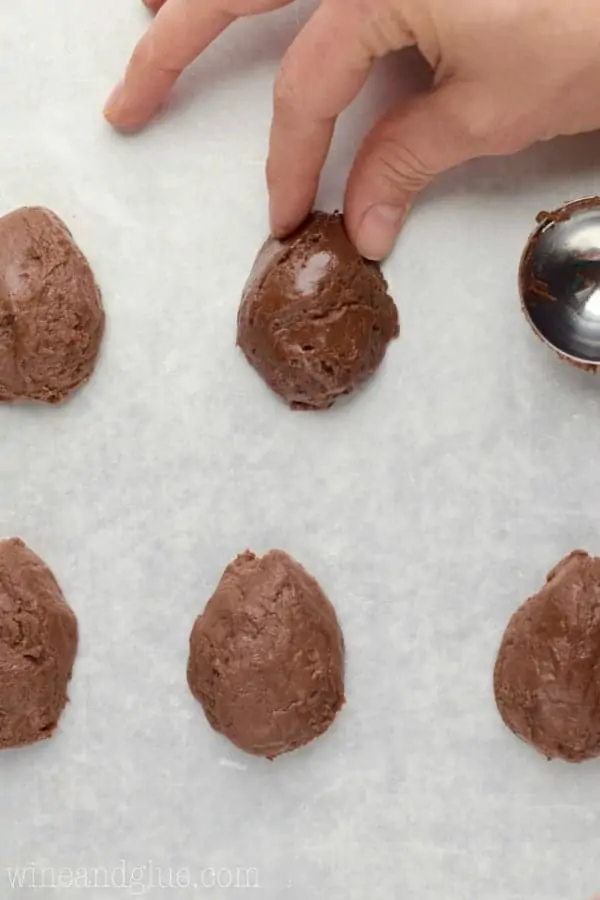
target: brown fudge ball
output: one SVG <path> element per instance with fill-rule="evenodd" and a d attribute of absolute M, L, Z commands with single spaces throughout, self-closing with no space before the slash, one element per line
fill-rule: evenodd
<path fill-rule="evenodd" d="M 67 687 L 77 650 L 78 630 L 75 615 L 65 601 L 56 579 L 42 560 L 19 539 L 0 540 L 0 749 L 22 746 L 50 737 L 55 729 L 67 699 Z"/>
<path fill-rule="evenodd" d="M 585 551 L 577 550 L 563 559 L 549 574 L 545 585 L 538 594 L 527 600 L 511 618 L 502 641 L 495 668 L 494 685 L 497 704 L 503 720 L 512 731 L 549 758 L 558 757 L 571 762 L 579 762 L 600 755 L 600 558 L 590 557 Z"/>
<path fill-rule="evenodd" d="M 269 239 L 261 250 L 244 291 L 238 317 L 237 341 L 250 363 L 275 393 L 295 409 L 326 409 L 339 398 L 350 393 L 374 373 L 384 358 L 388 343 L 399 334 L 398 314 L 378 265 L 362 258 L 350 242 L 339 214 L 314 213 L 298 231 L 285 241 Z"/>
<path fill-rule="evenodd" d="M 0 219 L 0 401 L 30 400 L 56 403 L 63 400 L 92 375 L 104 329 L 104 315 L 99 292 L 89 265 L 62 221 L 50 211 L 40 208 L 22 208 Z"/>
<path fill-rule="evenodd" d="M 188 682 L 193 695 L 201 703 L 210 725 L 244 751 L 271 759 L 306 744 L 327 730 L 344 702 L 344 642 L 334 609 L 316 581 L 285 552 L 273 550 L 260 559 L 250 552 L 240 555 L 226 569 L 204 612 L 196 621 L 191 634 L 188 670 Z"/>

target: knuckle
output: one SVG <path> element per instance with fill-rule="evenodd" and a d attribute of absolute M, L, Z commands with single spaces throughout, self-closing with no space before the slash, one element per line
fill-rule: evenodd
<path fill-rule="evenodd" d="M 496 135 L 496 128 L 488 116 L 477 110 L 462 122 L 463 135 L 472 151 L 478 154 L 478 155 L 488 149 L 494 142 Z"/>
<path fill-rule="evenodd" d="M 418 155 L 410 148 L 390 138 L 384 138 L 379 146 L 377 164 L 381 178 L 388 187 L 394 188 L 401 185 L 403 190 L 411 192 L 419 190 L 431 181 L 433 174 L 428 169 Z"/>
<path fill-rule="evenodd" d="M 355 20 L 363 24 L 363 39 L 370 54 L 374 57 L 382 57 L 406 43 L 407 36 L 413 36 L 403 12 L 398 4 L 388 3 L 374 3 L 370 0 L 334 0 L 339 7 L 339 12 L 341 16 L 351 15 Z"/>
<path fill-rule="evenodd" d="M 152 61 L 151 55 L 149 52 L 146 41 L 140 41 L 134 49 L 130 59 L 130 67 L 137 69 L 145 69 Z"/>
<path fill-rule="evenodd" d="M 528 143 L 525 135 L 526 123 L 521 124 L 511 119 L 504 119 L 497 115 L 482 115 L 480 111 L 475 111 L 464 124 L 465 133 L 470 146 L 476 155 L 510 155 L 522 149 Z"/>
<path fill-rule="evenodd" d="M 481 95 L 467 101 L 453 111 L 450 126 L 456 129 L 456 133 L 469 149 L 472 156 L 495 155 L 509 155 L 521 149 L 526 142 L 524 133 L 528 130 L 527 121 L 520 121 L 513 111 L 503 112 L 492 97 Z"/>
<path fill-rule="evenodd" d="M 455 126 L 462 139 L 476 156 L 482 154 L 493 144 L 497 131 L 497 118 L 490 104 L 484 101 L 479 101 L 464 105 L 456 117 Z"/>
<path fill-rule="evenodd" d="M 498 120 L 494 99 L 488 93 L 473 85 L 457 85 L 445 89 L 443 96 L 443 104 L 440 108 L 442 113 L 441 130 L 447 132 L 449 140 L 458 145 L 462 145 L 469 148 L 473 155 L 482 155 L 485 149 L 493 140 Z"/>
<path fill-rule="evenodd" d="M 152 67 L 156 64 L 156 56 L 155 43 L 150 32 L 144 36 L 134 48 L 131 59 L 131 64 L 141 69 Z"/>
<path fill-rule="evenodd" d="M 164 58 L 157 52 L 154 40 L 150 34 L 140 41 L 133 51 L 130 62 L 130 67 L 140 71 L 151 70 L 176 75 L 180 74 L 180 69 L 175 65 L 170 63 L 169 58 Z"/>

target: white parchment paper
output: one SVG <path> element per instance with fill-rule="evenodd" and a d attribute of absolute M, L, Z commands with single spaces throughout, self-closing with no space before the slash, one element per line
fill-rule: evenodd
<path fill-rule="evenodd" d="M 563 554 L 578 545 L 600 554 L 600 381 L 558 362 L 530 333 L 521 315 L 516 290 L 517 260 L 539 210 L 600 189 L 600 140 L 590 137 L 545 145 L 514 159 L 478 162 L 442 179 L 422 198 L 386 271 L 401 314 L 402 338 L 391 347 L 381 373 L 358 398 L 324 415 L 291 413 L 270 394 L 234 348 L 237 300 L 267 226 L 263 168 L 276 63 L 309 9 L 304 4 L 234 28 L 183 81 L 163 119 L 137 138 L 119 138 L 104 125 L 99 109 L 149 18 L 135 0 L 0 0 L 0 214 L 27 203 L 48 205 L 66 220 L 94 267 L 104 295 L 109 328 L 93 382 L 62 408 L 0 408 L 0 534 L 22 536 L 51 565 L 80 621 L 81 643 L 66 713 L 53 741 L 0 757 L 0 897 L 259 897 L 271 900 L 588 900 L 600 887 L 600 762 L 577 767 L 547 762 L 509 734 L 496 713 L 490 682 L 495 653 L 509 616 Z M 259 552 L 278 546 L 293 554 L 318 578 L 336 605 L 347 641 L 347 706 L 325 738 L 272 764 L 244 756 L 211 731 L 185 685 L 188 631 L 229 560 L 248 546 Z M 322 185 L 321 203 L 339 207 L 353 148 L 378 111 L 413 82 L 407 67 L 395 60 L 382 68 L 342 124 Z"/>

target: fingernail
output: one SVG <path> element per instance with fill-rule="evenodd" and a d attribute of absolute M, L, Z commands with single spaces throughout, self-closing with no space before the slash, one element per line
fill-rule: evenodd
<path fill-rule="evenodd" d="M 357 237 L 357 246 L 360 253 L 368 259 L 381 260 L 389 254 L 393 246 L 401 224 L 405 215 L 405 208 L 384 203 L 380 203 L 369 208 L 364 215 L 360 224 Z"/>
<path fill-rule="evenodd" d="M 123 93 L 123 82 L 121 81 L 112 90 L 104 106 L 104 116 L 109 119 L 115 112 Z"/>

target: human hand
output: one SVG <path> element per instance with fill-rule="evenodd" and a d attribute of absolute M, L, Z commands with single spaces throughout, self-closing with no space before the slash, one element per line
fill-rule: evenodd
<path fill-rule="evenodd" d="M 283 236 L 300 223 L 312 207 L 337 118 L 359 93 L 375 59 L 409 46 L 417 46 L 434 71 L 432 90 L 390 110 L 365 139 L 350 174 L 345 201 L 345 222 L 350 236 L 364 255 L 377 260 L 387 255 L 416 196 L 439 174 L 477 156 L 513 154 L 540 139 L 600 129 L 600 5 L 585 0 L 381 0 L 323 0 L 285 55 L 276 81 L 267 175 L 273 233 Z M 292 0 L 143 0 L 158 15 L 133 53 L 123 82 L 110 97 L 104 114 L 118 129 L 135 130 L 145 124 L 161 106 L 182 71 L 234 20 L 282 7 Z"/>

